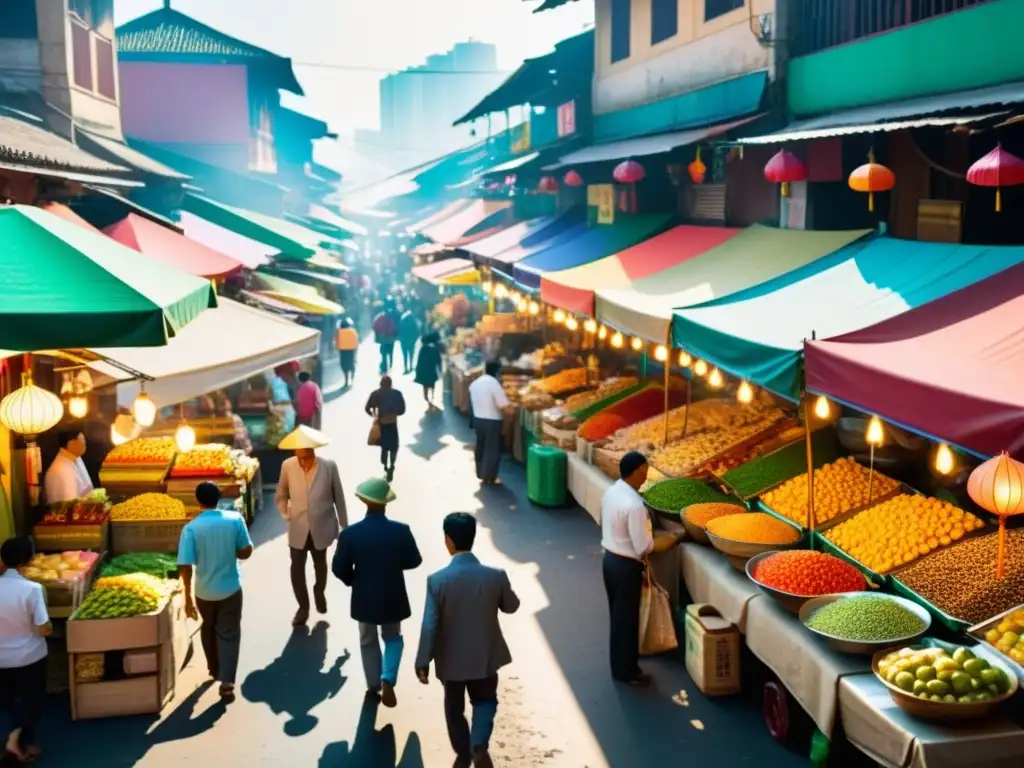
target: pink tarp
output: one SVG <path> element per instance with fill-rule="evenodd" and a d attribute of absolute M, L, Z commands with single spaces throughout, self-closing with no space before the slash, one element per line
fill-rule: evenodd
<path fill-rule="evenodd" d="M 869 328 L 822 341 L 805 343 L 807 389 L 822 393 L 906 427 L 984 455 L 993 455 L 1005 450 L 1024 460 L 1024 263 Z"/>

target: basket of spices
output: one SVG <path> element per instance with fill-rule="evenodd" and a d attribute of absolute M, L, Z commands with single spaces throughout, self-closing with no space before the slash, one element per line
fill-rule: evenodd
<path fill-rule="evenodd" d="M 643 492 L 645 503 L 657 514 L 678 521 L 683 511 L 692 505 L 708 503 L 735 505 L 735 512 L 743 512 L 746 508 L 742 502 L 713 489 L 702 481 L 684 478 L 669 478 L 653 484 Z"/>
<path fill-rule="evenodd" d="M 727 555 L 731 564 L 740 571 L 744 571 L 747 562 L 750 558 L 768 551 L 793 548 L 799 544 L 803 536 L 797 528 L 765 513 L 752 512 L 720 517 L 708 521 L 705 529 L 712 546 Z"/>
<path fill-rule="evenodd" d="M 705 502 L 692 504 L 684 509 L 681 516 L 681 522 L 691 539 L 701 544 L 710 545 L 710 540 L 706 532 L 706 526 L 711 520 L 728 515 L 742 514 L 744 509 L 733 502 L 726 503 L 718 502 Z"/>
<path fill-rule="evenodd" d="M 806 550 L 768 552 L 751 558 L 746 565 L 746 574 L 766 594 L 791 613 L 798 613 L 804 604 L 815 597 L 852 592 L 864 592 L 868 586 L 864 577 L 857 569 L 840 559 L 822 552 Z"/>
<path fill-rule="evenodd" d="M 811 631 L 825 639 L 832 648 L 844 653 L 870 655 L 886 647 L 912 643 L 926 633 L 931 625 L 931 616 L 926 610 L 906 599 L 890 595 L 867 592 L 855 592 L 846 594 L 821 596 L 807 601 L 799 612 L 800 621 Z"/>

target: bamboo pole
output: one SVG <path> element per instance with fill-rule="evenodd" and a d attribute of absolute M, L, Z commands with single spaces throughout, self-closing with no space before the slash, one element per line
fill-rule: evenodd
<path fill-rule="evenodd" d="M 682 438 L 686 437 L 687 433 L 689 416 L 690 416 L 692 392 L 692 368 L 691 371 L 691 375 L 686 378 L 686 397 L 683 427 L 682 432 Z"/>
<path fill-rule="evenodd" d="M 663 364 L 664 366 L 664 445 L 668 445 L 669 441 L 669 416 L 670 398 L 669 391 L 671 364 L 671 324 L 666 334 L 665 348 L 666 346 L 666 358 Z"/>
<path fill-rule="evenodd" d="M 810 548 L 813 549 L 813 537 L 810 537 L 815 528 L 814 493 L 814 471 L 812 429 L 811 421 L 812 417 L 811 400 L 809 395 L 805 393 L 803 402 L 805 437 L 806 456 L 808 472 L 807 495 L 807 524 L 810 540 Z"/>

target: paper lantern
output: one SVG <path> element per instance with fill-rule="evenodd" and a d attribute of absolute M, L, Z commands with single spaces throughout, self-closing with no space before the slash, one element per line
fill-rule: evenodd
<path fill-rule="evenodd" d="M 868 210 L 874 212 L 874 194 L 891 190 L 895 184 L 895 174 L 888 168 L 875 162 L 873 151 L 868 156 L 869 162 L 859 167 L 852 172 L 848 181 L 850 188 L 856 191 L 868 194 Z"/>
<path fill-rule="evenodd" d="M 146 393 L 143 385 L 132 406 L 132 414 L 136 422 L 143 427 L 151 427 L 155 420 L 157 408 L 155 403 Z"/>
<path fill-rule="evenodd" d="M 638 352 L 642 350 L 644 346 L 643 340 L 638 337 L 634 337 L 631 342 L 631 346 L 634 351 Z"/>
<path fill-rule="evenodd" d="M 57 395 L 35 385 L 30 372 L 24 372 L 22 376 L 22 387 L 0 400 L 0 422 L 10 430 L 31 440 L 56 425 L 62 418 L 64 411 L 63 403 Z"/>
<path fill-rule="evenodd" d="M 613 171 L 613 177 L 615 181 L 625 184 L 634 184 L 642 180 L 645 176 L 645 171 L 642 165 L 634 160 L 626 160 L 619 164 Z"/>
<path fill-rule="evenodd" d="M 583 185 L 584 179 L 574 170 L 570 170 L 563 178 L 563 182 L 570 187 L 579 187 Z"/>
<path fill-rule="evenodd" d="M 538 187 L 538 191 L 545 193 L 558 193 L 559 185 L 557 179 L 553 176 L 548 176 L 544 176 L 540 181 Z"/>
<path fill-rule="evenodd" d="M 678 364 L 682 367 L 686 368 L 690 366 L 692 362 L 692 358 L 688 353 L 684 351 L 680 351 L 678 360 Z"/>
<path fill-rule="evenodd" d="M 999 530 L 997 568 L 997 578 L 1003 578 L 1005 574 L 1005 525 L 1007 517 L 1024 513 L 1024 464 L 1014 460 L 1005 453 L 990 459 L 976 468 L 968 478 L 967 491 L 972 500 L 982 508 L 999 516 Z"/>
<path fill-rule="evenodd" d="M 530 314 L 534 316 L 538 315 L 540 311 L 540 305 L 535 301 L 530 301 L 528 308 Z"/>
<path fill-rule="evenodd" d="M 584 326 L 584 330 L 588 333 L 592 334 L 596 333 L 597 329 L 597 322 L 592 318 L 590 318 L 585 321 Z"/>
<path fill-rule="evenodd" d="M 654 354 L 656 361 L 661 362 L 667 361 L 668 357 L 668 349 L 663 345 L 658 345 L 655 350 L 655 354 Z"/>
<path fill-rule="evenodd" d="M 566 320 L 565 325 L 568 330 L 573 332 L 577 330 L 579 326 L 577 319 L 573 316 L 569 315 Z"/>
<path fill-rule="evenodd" d="M 556 309 L 553 314 L 553 318 L 554 322 L 559 324 L 564 322 L 566 318 L 566 313 L 560 309 Z"/>
<path fill-rule="evenodd" d="M 622 348 L 624 343 L 624 337 L 620 332 L 616 332 L 612 337 L 611 342 L 612 347 L 617 348 Z"/>
<path fill-rule="evenodd" d="M 1001 195 L 1001 187 L 1024 184 L 1024 161 L 1001 148 L 999 144 L 996 148 L 974 163 L 968 171 L 966 177 L 968 182 L 978 186 L 995 187 L 995 211 L 1000 213 L 1002 208 Z"/>
<path fill-rule="evenodd" d="M 693 364 L 693 371 L 697 376 L 702 377 L 706 375 L 708 371 L 708 367 L 706 362 L 702 360 L 698 359 Z"/>
<path fill-rule="evenodd" d="M 608 334 L 608 329 L 603 325 L 599 327 L 597 335 L 599 340 L 605 340 Z"/>
<path fill-rule="evenodd" d="M 808 168 L 801 160 L 788 151 L 783 149 L 773 156 L 766 165 L 764 169 L 765 178 L 769 181 L 781 184 L 781 193 L 783 197 L 788 197 L 790 192 L 790 183 L 806 181 L 808 177 Z"/>
<path fill-rule="evenodd" d="M 703 184 L 708 169 L 701 159 L 701 150 L 698 146 L 695 160 L 688 164 L 687 170 L 691 179 L 694 184 Z"/>

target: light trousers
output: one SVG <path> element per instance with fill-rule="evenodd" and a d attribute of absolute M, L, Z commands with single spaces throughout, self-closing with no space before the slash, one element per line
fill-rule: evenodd
<path fill-rule="evenodd" d="M 404 640 L 402 636 L 400 623 L 378 625 L 359 622 L 361 657 L 368 690 L 379 690 L 383 681 L 389 682 L 393 687 L 396 683 L 398 671 L 404 648 Z M 381 639 L 383 639 L 383 654 L 381 647 Z"/>

